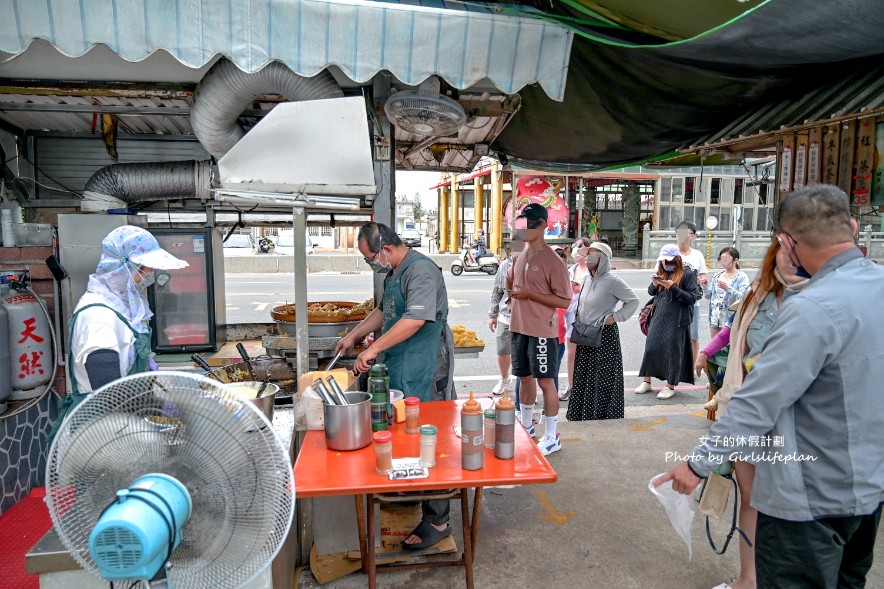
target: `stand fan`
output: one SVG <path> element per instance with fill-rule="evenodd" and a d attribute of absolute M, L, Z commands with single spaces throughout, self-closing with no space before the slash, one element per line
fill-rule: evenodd
<path fill-rule="evenodd" d="M 49 452 L 47 464 L 47 502 L 53 523 L 65 547 L 84 569 L 120 587 L 138 586 L 143 581 L 154 587 L 171 587 L 175 589 L 240 587 L 258 575 L 272 561 L 288 533 L 294 514 L 294 480 L 287 450 L 264 415 L 251 402 L 217 381 L 187 373 L 154 372 L 128 376 L 99 389 L 73 410 L 62 425 Z"/>

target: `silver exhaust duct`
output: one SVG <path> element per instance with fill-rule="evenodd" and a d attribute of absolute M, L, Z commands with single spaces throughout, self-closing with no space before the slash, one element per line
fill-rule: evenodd
<path fill-rule="evenodd" d="M 181 161 L 115 164 L 99 169 L 88 181 L 84 189 L 84 200 L 81 206 L 81 211 L 104 211 L 110 208 L 125 208 L 130 204 L 148 201 L 198 198 L 205 200 L 211 197 L 210 189 L 211 161 L 202 161 L 188 160 Z"/>
<path fill-rule="evenodd" d="M 308 78 L 296 74 L 278 62 L 272 62 L 254 74 L 245 73 L 229 60 L 222 59 L 213 66 L 202 79 L 195 90 L 191 115 L 191 123 L 194 133 L 207 151 L 217 159 L 227 153 L 245 134 L 237 119 L 258 97 L 269 94 L 279 94 L 290 102 L 343 97 L 343 92 L 329 72 L 324 70 L 314 77 Z"/>
<path fill-rule="evenodd" d="M 209 71 L 195 89 L 191 114 L 191 124 L 195 135 L 206 150 L 216 158 L 220 158 L 246 134 L 238 122 L 239 115 L 258 97 L 269 94 L 278 94 L 290 101 L 312 100 L 343 97 L 343 92 L 327 70 L 310 79 L 296 74 L 278 62 L 273 62 L 254 74 L 245 73 L 227 59 L 220 59 Z M 148 201 L 193 198 L 207 199 L 211 197 L 211 161 L 184 161 L 117 164 L 99 169 L 89 180 L 84 189 L 83 211 L 104 211 L 110 208 L 124 208 L 131 203 Z"/>

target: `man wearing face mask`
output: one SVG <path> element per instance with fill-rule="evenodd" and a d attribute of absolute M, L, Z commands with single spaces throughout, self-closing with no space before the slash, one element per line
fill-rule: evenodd
<path fill-rule="evenodd" d="M 124 376 L 147 371 L 151 362 L 150 355 L 151 335 L 149 320 L 153 314 L 149 308 L 146 291 L 155 280 L 155 269 L 168 270 L 186 268 L 188 263 L 173 256 L 161 248 L 155 237 L 140 227 L 122 226 L 109 233 L 102 241 L 102 253 L 95 273 L 90 275 L 86 293 L 81 297 L 69 322 L 70 330 L 68 376 L 72 389 L 71 394 L 62 398 L 58 417 L 50 437 L 50 442 L 67 413 L 93 391 Z"/>
<path fill-rule="evenodd" d="M 879 374 L 884 358 L 884 314 L 869 308 L 869 302 L 884 300 L 884 269 L 863 258 L 854 241 L 858 223 L 851 217 L 848 196 L 836 186 L 810 185 L 786 196 L 779 207 L 777 241 L 788 253 L 792 264 L 812 277 L 799 292 L 784 299 L 763 350 L 719 421 L 713 425 L 704 442 L 690 453 L 690 460 L 673 468 L 654 484 L 670 481 L 675 490 L 689 495 L 725 458 L 747 460 L 756 463 L 751 505 L 758 510 L 755 559 L 759 587 L 862 587 L 873 562 L 874 548 L 884 497 L 884 450 L 878 432 L 884 430 L 884 406 L 881 402 Z M 819 231 L 819 220 L 826 220 L 826 232 Z"/>
<path fill-rule="evenodd" d="M 380 330 L 381 334 L 368 349 L 359 354 L 354 367 L 357 372 L 367 372 L 373 359 L 387 365 L 391 388 L 403 391 L 406 397 L 415 396 L 423 402 L 454 399 L 453 376 L 453 336 L 447 323 L 448 297 L 441 270 L 431 259 L 404 245 L 392 229 L 381 223 L 367 223 L 361 227 L 358 236 L 358 247 L 365 260 L 375 272 L 385 274 L 383 301 L 352 332 L 340 340 L 334 351 L 350 350 L 370 333 Z M 404 541 L 404 548 L 410 550 L 428 548 L 450 534 L 449 516 L 450 505 L 448 500 L 422 501 L 423 520 Z"/>
<path fill-rule="evenodd" d="M 708 271 L 705 258 L 699 250 L 692 248 L 691 244 L 695 238 L 696 225 L 689 221 L 682 221 L 676 227 L 676 237 L 680 255 L 686 267 L 690 268 L 697 272 L 697 283 L 704 291 L 708 285 Z M 692 360 L 696 361 L 699 350 L 700 300 L 695 303 L 694 313 L 690 329 L 690 334 L 692 350 Z"/>
<path fill-rule="evenodd" d="M 371 268 L 376 272 L 385 274 L 383 301 L 349 334 L 340 340 L 335 349 L 348 351 L 370 333 L 380 330 L 381 334 L 370 347 L 358 355 L 354 368 L 358 372 L 367 372 L 372 361 L 376 360 L 387 365 L 391 380 L 391 387 L 403 391 L 406 397 L 414 396 L 426 401 L 454 398 L 453 385 L 453 337 L 447 323 L 448 309 L 448 297 L 441 270 L 430 258 L 404 245 L 392 228 L 380 223 L 367 223 L 361 227 L 358 236 L 358 248 Z"/>

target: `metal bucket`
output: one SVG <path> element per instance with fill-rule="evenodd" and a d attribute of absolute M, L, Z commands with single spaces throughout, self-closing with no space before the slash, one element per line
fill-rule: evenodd
<path fill-rule="evenodd" d="M 371 417 L 370 404 L 371 396 L 365 392 L 347 392 L 346 395 L 349 405 L 332 405 L 324 404 L 324 415 L 326 444 L 329 449 L 341 451 L 348 451 L 360 449 L 367 446 L 371 443 Z"/>
<path fill-rule="evenodd" d="M 228 383 L 227 385 L 246 398 L 261 411 L 262 411 L 269 421 L 273 421 L 274 400 L 276 394 L 279 390 L 279 386 L 272 383 L 268 383 L 261 397 L 256 399 L 255 396 L 263 383 L 259 381 L 246 381 L 244 382 Z"/>

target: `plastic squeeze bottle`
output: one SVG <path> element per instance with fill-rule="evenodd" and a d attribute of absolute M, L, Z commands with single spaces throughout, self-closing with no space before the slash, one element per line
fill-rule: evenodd
<path fill-rule="evenodd" d="M 506 395 L 496 403 L 495 422 L 495 456 L 499 459 L 514 459 L 514 453 L 515 403 Z"/>
<path fill-rule="evenodd" d="M 483 468 L 484 463 L 483 413 L 479 403 L 475 401 L 471 391 L 469 400 L 463 405 L 461 413 L 462 451 L 462 468 L 466 470 L 478 470 Z"/>

